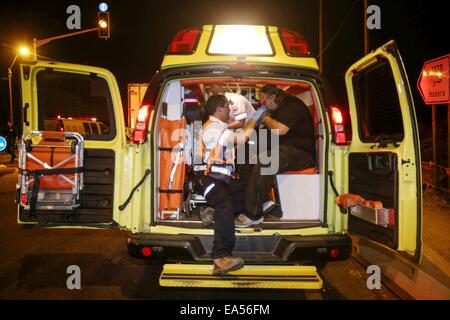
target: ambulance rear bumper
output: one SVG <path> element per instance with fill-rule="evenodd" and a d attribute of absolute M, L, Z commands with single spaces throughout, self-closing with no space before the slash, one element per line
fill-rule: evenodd
<path fill-rule="evenodd" d="M 321 264 L 333 261 L 340 261 L 350 259 L 352 251 L 352 243 L 349 234 L 332 234 L 328 235 L 308 236 L 240 236 L 236 238 L 236 244 L 232 255 L 242 257 L 247 263 L 270 264 L 300 263 L 305 264 Z M 179 235 L 155 234 L 131 234 L 128 240 L 128 251 L 131 256 L 139 258 L 147 258 L 164 261 L 209 263 L 212 261 L 211 252 L 213 236 Z"/>

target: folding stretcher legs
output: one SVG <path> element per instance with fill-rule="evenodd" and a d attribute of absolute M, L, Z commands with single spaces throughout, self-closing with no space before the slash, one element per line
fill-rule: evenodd
<path fill-rule="evenodd" d="M 25 209 L 30 211 L 30 216 L 34 215 L 36 210 L 72 210 L 80 205 L 80 193 L 83 188 L 83 162 L 84 142 L 83 138 L 80 134 L 73 132 L 31 131 L 24 133 L 20 141 L 19 162 L 19 173 L 17 189 L 17 197 L 16 201 Z"/>

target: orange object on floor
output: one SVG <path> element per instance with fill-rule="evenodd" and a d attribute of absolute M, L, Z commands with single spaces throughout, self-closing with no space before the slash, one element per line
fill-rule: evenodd
<path fill-rule="evenodd" d="M 343 207 L 347 209 L 354 206 L 358 205 L 363 205 L 365 199 L 358 195 L 352 194 L 345 194 L 337 197 L 336 198 L 336 204 Z"/>
<path fill-rule="evenodd" d="M 376 209 L 382 209 L 383 207 L 383 203 L 380 201 L 375 201 L 365 200 L 363 203 L 364 206 L 370 207 Z"/>
<path fill-rule="evenodd" d="M 312 175 L 317 173 L 317 172 L 316 168 L 312 167 L 310 168 L 309 168 L 301 170 L 287 171 L 279 174 L 286 175 Z"/>

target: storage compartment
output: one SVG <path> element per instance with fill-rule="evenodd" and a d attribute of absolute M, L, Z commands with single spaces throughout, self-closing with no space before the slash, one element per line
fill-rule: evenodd
<path fill-rule="evenodd" d="M 322 216 L 322 209 L 320 191 L 320 186 L 321 182 L 319 174 L 279 174 L 276 178 L 280 205 L 282 213 L 281 221 L 299 220 L 302 221 L 320 221 Z"/>
<path fill-rule="evenodd" d="M 398 204 L 396 200 L 398 197 L 398 184 L 397 155 L 389 152 L 380 152 L 378 153 L 353 153 L 349 155 L 349 193 L 358 195 L 366 199 L 380 201 L 385 209 L 392 209 L 392 213 L 387 213 L 392 216 L 393 224 L 381 224 L 377 223 L 380 219 L 379 214 L 386 214 L 382 211 L 378 212 L 356 207 L 350 213 L 348 221 L 349 231 L 354 234 L 364 236 L 375 241 L 380 242 L 392 248 L 397 248 L 398 231 L 395 222 L 398 221 Z"/>
<path fill-rule="evenodd" d="M 386 228 L 394 225 L 394 209 L 388 209 L 384 208 L 378 209 L 360 205 L 358 205 L 350 208 L 350 214 L 354 216 L 369 222 L 376 225 L 382 226 Z"/>

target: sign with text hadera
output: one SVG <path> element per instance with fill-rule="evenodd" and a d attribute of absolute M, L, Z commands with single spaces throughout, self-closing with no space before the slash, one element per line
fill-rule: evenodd
<path fill-rule="evenodd" d="M 448 55 L 426 62 L 424 66 L 418 81 L 418 88 L 422 96 L 426 105 L 441 104 L 446 104 L 450 103 L 450 82 L 449 78 L 450 60 L 450 53 Z"/>

